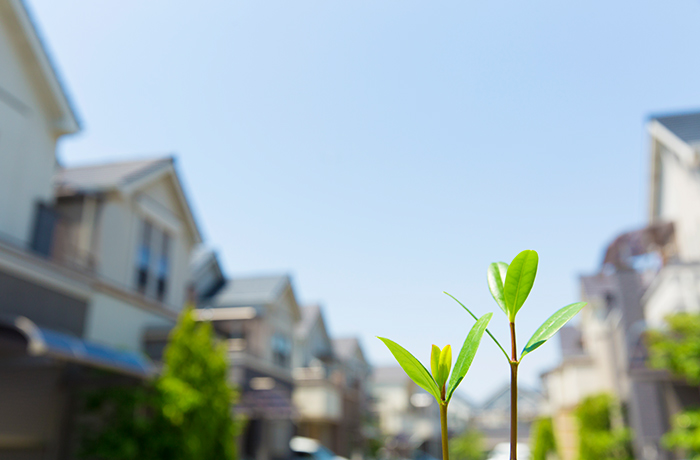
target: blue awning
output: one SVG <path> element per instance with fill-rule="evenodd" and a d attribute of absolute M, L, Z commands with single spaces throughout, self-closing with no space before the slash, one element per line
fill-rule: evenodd
<path fill-rule="evenodd" d="M 0 336 L 14 336 L 12 348 L 17 349 L 19 345 L 25 353 L 31 356 L 46 356 L 87 366 L 105 369 L 142 378 L 151 378 L 156 372 L 156 368 L 150 359 L 139 353 L 120 350 L 49 329 L 40 327 L 26 317 L 20 316 L 8 317 L 0 317 Z M 2 340 L 0 346 L 9 345 L 8 341 Z"/>

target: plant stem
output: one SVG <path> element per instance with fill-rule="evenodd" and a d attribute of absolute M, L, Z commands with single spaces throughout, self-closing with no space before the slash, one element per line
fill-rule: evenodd
<path fill-rule="evenodd" d="M 514 322 L 510 322 L 511 344 L 511 358 L 510 362 L 511 368 L 511 419 L 510 442 L 510 460 L 517 460 L 517 405 L 518 401 L 517 390 L 517 373 L 518 367 L 516 338 L 515 331 L 515 326 Z"/>
<path fill-rule="evenodd" d="M 449 460 L 448 440 L 447 417 L 447 404 L 440 403 L 440 417 L 441 425 L 442 447 L 442 452 L 443 460 Z"/>

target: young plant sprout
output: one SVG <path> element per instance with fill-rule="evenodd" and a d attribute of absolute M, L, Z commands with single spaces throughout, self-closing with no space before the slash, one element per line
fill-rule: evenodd
<path fill-rule="evenodd" d="M 486 331 L 502 351 L 509 364 L 511 372 L 511 405 L 510 460 L 517 460 L 517 380 L 518 366 L 524 357 L 542 345 L 585 306 L 586 302 L 579 302 L 571 304 L 560 309 L 547 319 L 535 332 L 525 346 L 518 358 L 516 342 L 515 323 L 516 316 L 527 298 L 533 286 L 538 266 L 538 253 L 532 250 L 525 250 L 518 254 L 509 265 L 503 262 L 496 262 L 489 265 L 487 276 L 489 289 L 495 301 L 508 318 L 510 330 L 511 350 L 510 356 L 487 328 Z M 446 292 L 445 293 L 456 301 L 476 320 L 475 315 L 453 296 Z"/>
<path fill-rule="evenodd" d="M 478 319 L 470 331 L 459 353 L 451 377 L 452 355 L 450 344 L 441 349 L 435 345 L 432 346 L 431 359 L 431 368 L 432 374 L 408 351 L 396 343 L 386 338 L 377 337 L 384 342 L 405 372 L 415 383 L 433 396 L 439 404 L 441 427 L 443 460 L 449 460 L 447 420 L 447 407 L 454 392 L 465 376 L 474 358 L 485 330 L 493 314 L 487 313 Z"/>

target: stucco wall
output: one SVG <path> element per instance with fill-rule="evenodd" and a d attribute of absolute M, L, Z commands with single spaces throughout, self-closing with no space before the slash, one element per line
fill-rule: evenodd
<path fill-rule="evenodd" d="M 342 415 L 342 398 L 339 390 L 328 383 L 320 383 L 319 385 L 313 386 L 297 386 L 293 393 L 293 400 L 300 413 L 303 418 L 310 419 L 337 421 L 341 419 Z"/>
<path fill-rule="evenodd" d="M 50 201 L 52 195 L 51 180 L 56 165 L 55 156 L 55 146 L 56 140 L 39 97 L 32 84 L 32 75 L 27 70 L 17 49 L 16 38 L 10 34 L 7 19 L 0 15 L 0 102 L 0 233 L 10 236 L 20 242 L 30 241 L 34 215 L 35 203 L 39 200 Z"/>
<path fill-rule="evenodd" d="M 165 304 L 174 311 L 180 311 L 186 299 L 189 258 L 194 246 L 192 239 L 185 230 L 184 216 L 174 195 L 174 189 L 168 184 L 169 178 L 165 177 L 155 184 L 136 194 L 125 196 L 115 193 L 110 194 L 102 205 L 99 224 L 98 271 L 101 276 L 131 290 L 136 287 L 136 256 L 140 236 L 142 219 L 147 219 L 161 231 L 166 230 L 171 238 L 170 255 L 170 273 Z M 144 199 L 157 203 L 162 209 L 177 225 L 172 228 L 166 228 L 148 214 L 138 205 L 138 201 Z M 150 264 L 154 267 L 157 262 L 153 256 Z"/>
<path fill-rule="evenodd" d="M 679 255 L 683 261 L 689 261 L 700 260 L 700 209 L 697 205 L 700 201 L 700 175 L 695 171 L 688 169 L 673 152 L 659 144 L 660 160 L 660 173 L 658 218 L 663 221 L 674 221 Z"/>
<path fill-rule="evenodd" d="M 162 317 L 103 294 L 95 294 L 90 303 L 87 315 L 85 338 L 120 349 L 132 351 L 143 351 L 143 332 L 147 327 L 170 326 L 174 325 L 174 321 Z"/>

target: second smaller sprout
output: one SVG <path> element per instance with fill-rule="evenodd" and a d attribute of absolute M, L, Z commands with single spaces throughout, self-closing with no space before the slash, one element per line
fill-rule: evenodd
<path fill-rule="evenodd" d="M 452 353 L 450 344 L 441 349 L 435 345 L 432 346 L 430 372 L 425 367 L 422 363 L 403 347 L 387 338 L 378 337 L 389 349 L 408 376 L 419 386 L 435 397 L 439 405 L 442 440 L 443 460 L 449 460 L 447 417 L 447 407 L 454 392 L 464 378 L 475 356 L 485 330 L 493 314 L 487 313 L 478 319 L 470 331 L 457 357 L 454 368 L 452 370 Z"/>

